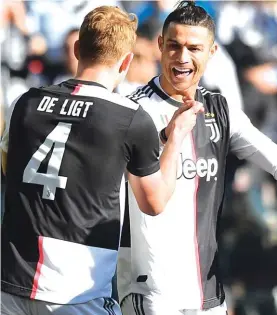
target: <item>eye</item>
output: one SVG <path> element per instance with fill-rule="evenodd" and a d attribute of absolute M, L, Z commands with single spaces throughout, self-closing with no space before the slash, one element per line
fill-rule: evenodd
<path fill-rule="evenodd" d="M 192 47 L 191 46 L 190 51 L 197 52 L 201 50 L 200 48 L 196 47 Z"/>
<path fill-rule="evenodd" d="M 173 49 L 178 49 L 179 47 L 180 46 L 176 43 L 170 43 L 168 46 Z"/>

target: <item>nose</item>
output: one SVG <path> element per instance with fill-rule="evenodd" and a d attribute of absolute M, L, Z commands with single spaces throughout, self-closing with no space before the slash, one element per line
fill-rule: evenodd
<path fill-rule="evenodd" d="M 190 61 L 190 57 L 189 50 L 185 47 L 184 46 L 180 52 L 178 60 L 181 63 L 189 63 Z"/>

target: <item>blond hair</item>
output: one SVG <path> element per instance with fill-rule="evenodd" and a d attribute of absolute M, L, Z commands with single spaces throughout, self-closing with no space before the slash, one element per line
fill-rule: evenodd
<path fill-rule="evenodd" d="M 126 53 L 133 50 L 136 39 L 136 33 L 138 21 L 136 15 L 126 13 L 117 7 L 107 6 L 101 6 L 93 10 L 86 15 L 80 29 L 79 38 L 79 47 L 80 59 L 83 60 L 94 63 L 98 63 L 110 65 L 116 62 Z"/>

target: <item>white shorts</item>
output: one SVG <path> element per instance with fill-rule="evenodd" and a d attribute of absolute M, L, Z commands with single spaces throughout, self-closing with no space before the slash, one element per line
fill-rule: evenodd
<path fill-rule="evenodd" d="M 32 300 L 14 295 L 11 295 L 1 291 L 1 314 L 4 315 L 58 315 L 121 315 L 120 307 L 116 301 L 111 298 L 102 298 L 94 299 L 86 303 L 78 304 L 69 304 L 65 305 L 48 303 L 48 302 L 36 300 Z"/>
<path fill-rule="evenodd" d="M 122 301 L 121 306 L 122 314 L 125 315 L 186 315 L 227 315 L 227 309 L 225 301 L 222 305 L 206 310 L 182 310 L 174 309 L 174 306 L 163 303 L 163 299 L 159 297 L 154 299 L 153 296 L 149 296 L 138 294 L 130 294 Z"/>

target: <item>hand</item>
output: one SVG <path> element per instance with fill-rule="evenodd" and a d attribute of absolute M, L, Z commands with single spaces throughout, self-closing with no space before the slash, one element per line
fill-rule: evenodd
<path fill-rule="evenodd" d="M 204 108 L 202 103 L 195 101 L 187 91 L 183 99 L 184 105 L 179 108 L 174 114 L 165 131 L 167 138 L 169 138 L 172 133 L 182 141 L 187 134 L 195 127 L 197 114 L 204 112 Z"/>

